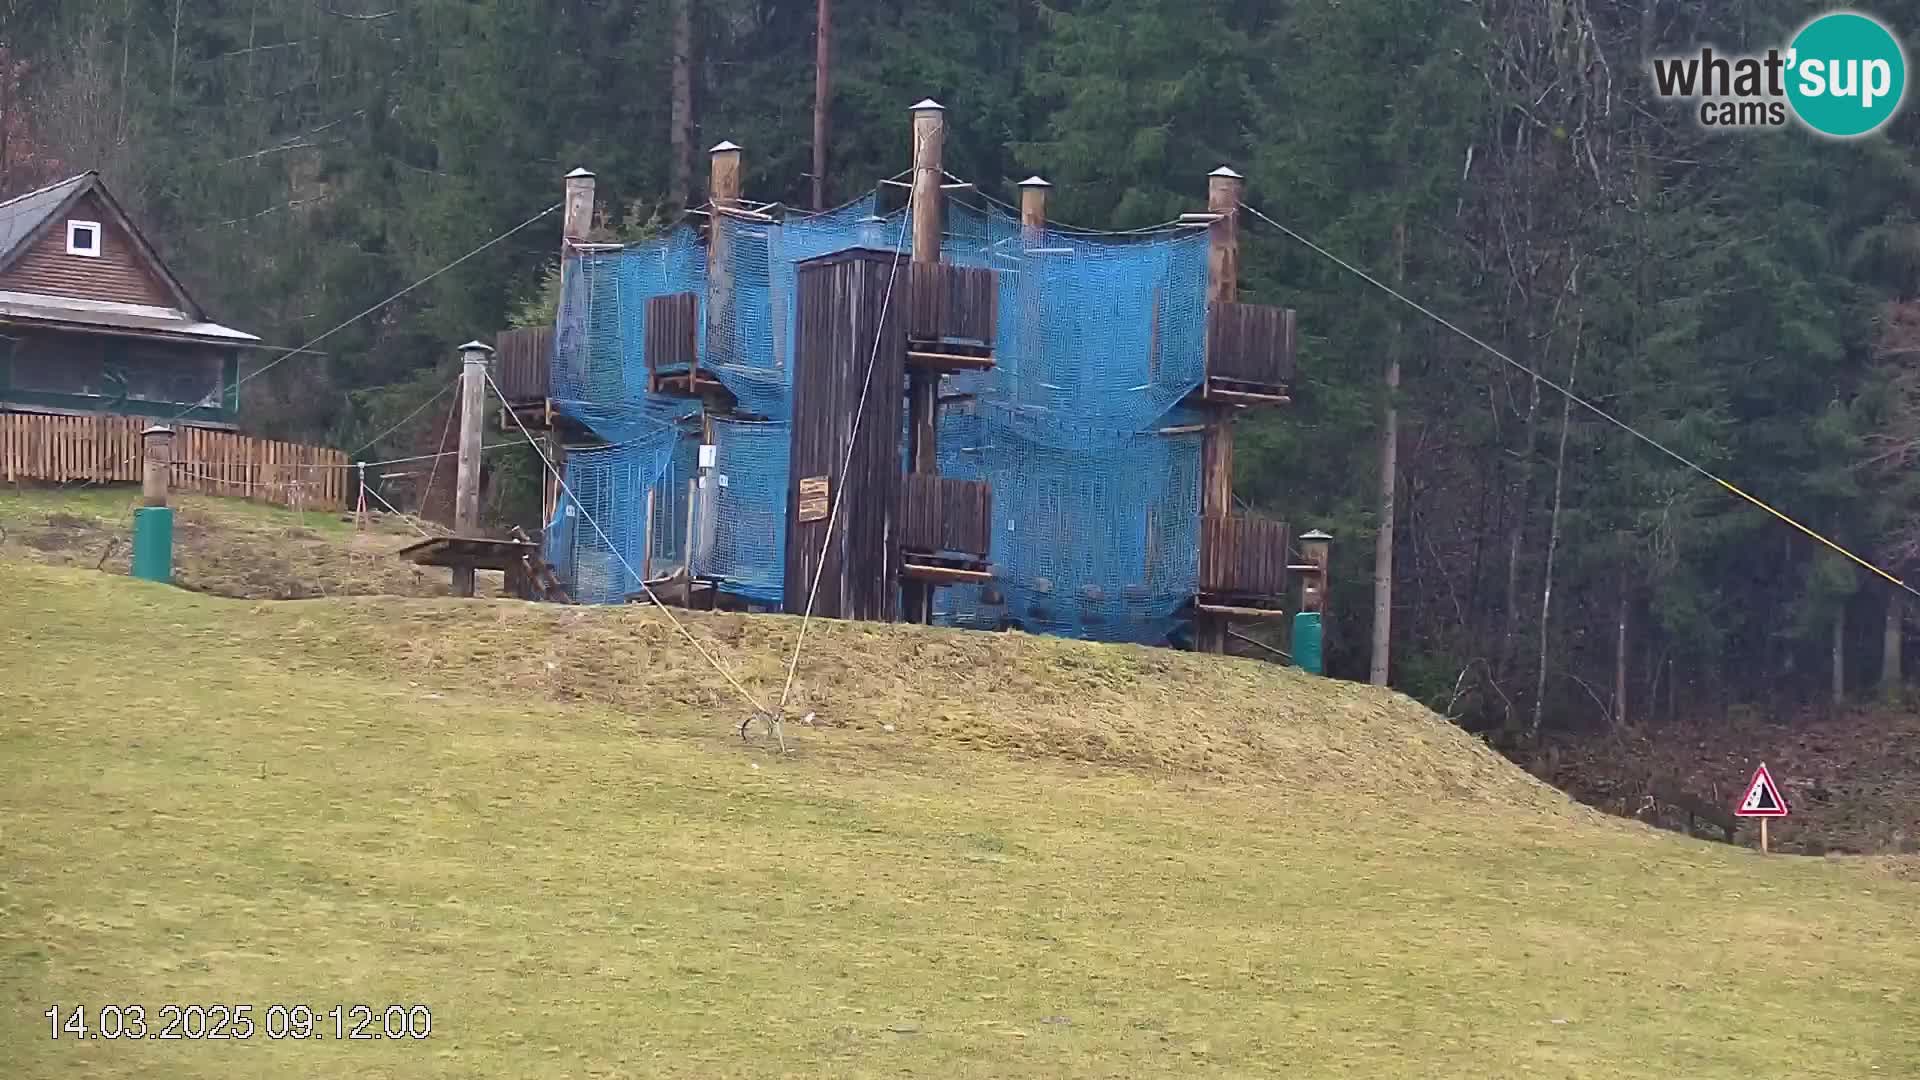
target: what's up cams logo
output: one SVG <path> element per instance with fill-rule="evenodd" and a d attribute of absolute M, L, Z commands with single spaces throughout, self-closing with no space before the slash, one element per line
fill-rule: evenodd
<path fill-rule="evenodd" d="M 1795 118 L 1818 135 L 1849 139 L 1878 130 L 1892 118 L 1905 98 L 1907 67 L 1904 49 L 1888 28 L 1875 18 L 1847 10 L 1821 15 L 1802 27 L 1784 50 L 1775 48 L 1762 55 L 1727 55 L 1705 47 L 1696 55 L 1655 58 L 1652 63 L 1655 88 L 1660 97 L 1694 102 L 1699 123 L 1713 129 L 1781 128 Z"/>

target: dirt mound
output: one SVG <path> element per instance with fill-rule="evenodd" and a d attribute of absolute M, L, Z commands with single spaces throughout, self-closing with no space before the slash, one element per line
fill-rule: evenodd
<path fill-rule="evenodd" d="M 1542 770 L 1547 779 L 1588 803 L 1616 813 L 1635 813 L 1650 784 L 1665 793 L 1688 794 L 1728 811 L 1743 792 L 1756 766 L 1764 761 L 1787 797 L 1793 815 L 1770 826 L 1771 842 L 1781 850 L 1803 853 L 1920 853 L 1920 710 L 1896 706 L 1839 711 L 1810 710 L 1777 719 L 1744 713 L 1678 728 L 1637 731 L 1614 739 L 1559 743 L 1550 749 Z"/>

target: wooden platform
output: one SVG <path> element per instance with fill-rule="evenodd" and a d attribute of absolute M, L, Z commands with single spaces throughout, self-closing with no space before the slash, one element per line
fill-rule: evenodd
<path fill-rule="evenodd" d="M 528 541 L 475 537 L 445 536 L 423 540 L 401 549 L 397 554 L 402 558 L 420 565 L 505 572 L 527 555 L 539 556 L 539 545 Z"/>
<path fill-rule="evenodd" d="M 457 569 L 490 570 L 504 573 L 509 592 L 523 599 L 570 603 L 570 598 L 550 567 L 542 560 L 539 544 L 523 536 L 511 539 L 454 536 L 434 537 L 409 545 L 398 552 L 399 557 L 420 565 Z"/>
<path fill-rule="evenodd" d="M 900 576 L 904 579 L 942 585 L 988 583 L 994 579 L 989 564 L 980 559 L 959 555 L 921 551 L 902 550 Z"/>

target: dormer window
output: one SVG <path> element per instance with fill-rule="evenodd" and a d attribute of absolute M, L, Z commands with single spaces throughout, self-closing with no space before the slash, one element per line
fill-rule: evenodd
<path fill-rule="evenodd" d="M 67 224 L 67 254 L 88 257 L 99 257 L 101 253 L 101 228 L 98 222 L 77 220 L 69 220 Z"/>

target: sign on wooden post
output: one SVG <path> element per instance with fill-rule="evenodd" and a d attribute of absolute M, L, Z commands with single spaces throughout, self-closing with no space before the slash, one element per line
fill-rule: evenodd
<path fill-rule="evenodd" d="M 825 476 L 802 478 L 799 487 L 798 521 L 804 523 L 819 521 L 826 519 L 829 513 L 829 478 Z"/>
<path fill-rule="evenodd" d="M 1734 812 L 1736 817 L 1758 817 L 1761 824 L 1761 849 L 1763 854 L 1768 853 L 1768 818 L 1789 816 L 1788 805 L 1763 761 L 1758 767 Z"/>

